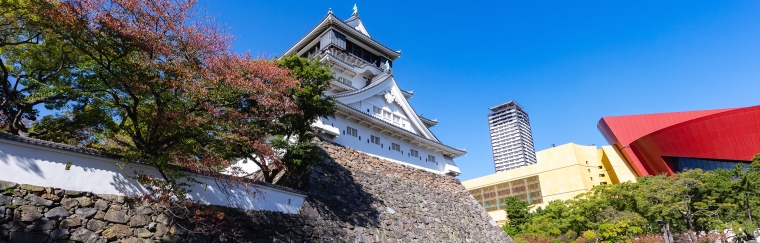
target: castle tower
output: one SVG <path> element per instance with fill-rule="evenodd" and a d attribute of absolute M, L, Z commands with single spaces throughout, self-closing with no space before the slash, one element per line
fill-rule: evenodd
<path fill-rule="evenodd" d="M 317 25 L 285 52 L 283 56 L 296 55 L 313 58 L 329 64 L 334 74 L 330 89 L 324 95 L 334 97 L 336 101 L 336 113 L 332 116 L 318 120 L 313 126 L 321 132 L 321 136 L 341 145 L 352 148 L 370 155 L 437 173 L 455 176 L 461 173 L 452 159 L 465 155 L 466 151 L 443 144 L 429 129 L 439 122 L 418 115 L 407 100 L 413 97 L 413 92 L 402 90 L 393 74 L 393 62 L 401 56 L 401 52 L 393 50 L 371 37 L 361 19 L 355 5 L 353 14 L 347 20 L 342 20 L 330 11 Z"/>

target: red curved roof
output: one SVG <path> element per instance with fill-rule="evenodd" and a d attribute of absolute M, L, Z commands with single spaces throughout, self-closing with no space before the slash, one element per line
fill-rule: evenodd
<path fill-rule="evenodd" d="M 727 160 L 749 161 L 755 154 L 760 152 L 760 106 L 753 106 L 744 108 L 697 111 L 625 116 L 605 117 L 599 121 L 598 127 L 609 142 L 620 149 L 626 160 L 636 172 L 638 176 L 667 173 L 672 174 L 674 169 L 664 161 L 663 156 L 672 157 L 682 157 Z"/>

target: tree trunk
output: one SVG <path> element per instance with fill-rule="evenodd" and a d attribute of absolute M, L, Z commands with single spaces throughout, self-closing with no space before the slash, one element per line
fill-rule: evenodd
<path fill-rule="evenodd" d="M 751 207 L 749 201 L 749 197 L 748 193 L 745 193 L 746 197 L 745 196 L 747 208 L 748 218 L 751 224 L 752 222 L 753 224 L 752 220 L 751 211 Z"/>
<path fill-rule="evenodd" d="M 674 243 L 673 237 L 669 229 L 669 223 L 663 220 L 664 221 L 659 222 L 661 226 L 661 229 L 663 233 L 663 236 L 665 243 Z"/>

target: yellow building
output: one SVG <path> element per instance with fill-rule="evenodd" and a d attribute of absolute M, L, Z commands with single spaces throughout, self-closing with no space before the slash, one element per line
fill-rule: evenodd
<path fill-rule="evenodd" d="M 506 222 L 506 216 L 503 209 L 506 198 L 512 196 L 516 196 L 538 207 L 543 207 L 551 201 L 572 199 L 577 195 L 588 191 L 594 186 L 602 184 L 616 184 L 626 181 L 635 181 L 635 175 L 629 166 L 624 161 L 619 152 L 610 146 L 604 146 L 598 150 L 595 146 L 586 146 L 570 143 L 536 152 L 537 162 L 538 163 L 461 182 L 497 223 L 502 224 Z"/>

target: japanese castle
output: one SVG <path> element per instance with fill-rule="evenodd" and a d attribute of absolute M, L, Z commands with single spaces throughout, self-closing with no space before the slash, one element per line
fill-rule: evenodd
<path fill-rule="evenodd" d="M 319 130 L 322 137 L 344 146 L 349 147 L 376 157 L 441 174 L 456 176 L 461 174 L 453 159 L 466 154 L 466 150 L 453 148 L 441 143 L 429 129 L 439 122 L 418 115 L 407 100 L 413 97 L 413 92 L 401 90 L 393 74 L 393 61 L 401 56 L 401 52 L 392 50 L 371 37 L 354 6 L 354 11 L 350 18 L 342 20 L 329 11 L 325 18 L 281 56 L 297 55 L 305 57 L 316 57 L 330 65 L 335 77 L 331 82 L 331 87 L 324 95 L 334 97 L 337 101 L 335 114 L 317 121 L 313 126 Z"/>

